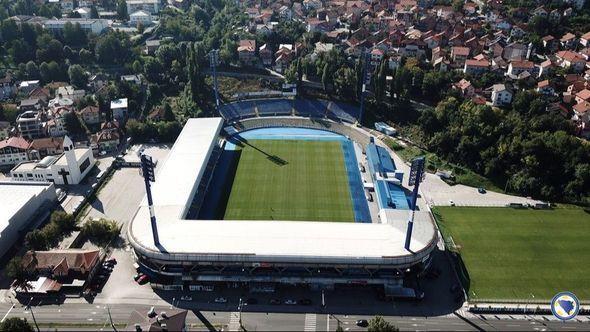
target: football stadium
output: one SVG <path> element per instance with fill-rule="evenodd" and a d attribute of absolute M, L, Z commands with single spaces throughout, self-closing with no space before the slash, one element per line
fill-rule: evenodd
<path fill-rule="evenodd" d="M 365 130 L 354 125 L 358 110 L 351 106 L 324 101 L 298 99 L 245 100 L 222 106 L 221 117 L 190 119 L 186 124 L 151 186 L 153 208 L 144 198 L 127 230 L 141 271 L 150 276 L 154 288 L 176 290 L 195 290 L 204 287 L 244 286 L 249 288 L 271 290 L 281 284 L 329 289 L 342 285 L 376 285 L 386 290 L 401 287 L 405 273 L 426 269 L 438 239 L 434 221 L 426 208 L 415 211 L 409 249 L 405 245 L 410 209 L 410 190 L 404 187 L 404 172 L 396 166 L 386 149 Z"/>

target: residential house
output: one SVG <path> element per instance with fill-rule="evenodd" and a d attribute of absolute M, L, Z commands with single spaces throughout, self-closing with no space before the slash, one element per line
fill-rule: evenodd
<path fill-rule="evenodd" d="M 583 89 L 575 94 L 575 99 L 576 103 L 590 102 L 590 90 L 589 90 L 586 88 Z"/>
<path fill-rule="evenodd" d="M 161 6 L 161 0 L 126 0 L 127 8 L 127 13 L 133 13 L 139 11 L 144 11 L 152 15 L 155 15 L 159 13 Z"/>
<path fill-rule="evenodd" d="M 590 47 L 590 32 L 588 32 L 584 34 L 580 37 L 580 44 L 585 47 Z"/>
<path fill-rule="evenodd" d="M 29 160 L 28 159 L 27 149 L 30 143 L 22 137 L 19 136 L 15 137 L 11 137 L 4 140 L 0 141 L 0 166 L 15 165 L 21 162 Z"/>
<path fill-rule="evenodd" d="M 139 10 L 139 11 L 134 12 L 129 15 L 129 24 L 132 26 L 136 26 L 140 24 L 144 26 L 144 27 L 147 26 L 151 25 L 153 20 L 152 15 L 148 12 L 143 10 Z"/>
<path fill-rule="evenodd" d="M 495 84 L 492 88 L 492 92 L 491 97 L 493 107 L 494 106 L 502 106 L 510 104 L 512 99 L 512 91 L 508 90 L 505 84 Z"/>
<path fill-rule="evenodd" d="M 94 106 L 88 106 L 78 111 L 77 113 L 79 117 L 84 123 L 88 125 L 92 125 L 100 123 L 100 111 L 98 107 Z"/>
<path fill-rule="evenodd" d="M 551 35 L 547 35 L 543 37 L 542 36 L 542 40 L 543 46 L 547 51 L 552 52 L 557 49 L 559 43 L 557 39 L 556 39 Z"/>
<path fill-rule="evenodd" d="M 567 32 L 569 33 L 564 34 L 560 39 L 560 44 L 562 48 L 568 49 L 572 49 L 575 47 L 576 43 L 576 37 L 574 34 Z"/>
<path fill-rule="evenodd" d="M 16 126 L 18 131 L 24 138 L 31 139 L 42 137 L 45 133 L 44 120 L 43 114 L 39 111 L 25 111 L 18 116 L 16 120 Z"/>
<path fill-rule="evenodd" d="M 71 86 L 63 86 L 58 88 L 56 91 L 56 95 L 61 97 L 70 99 L 75 102 L 79 100 L 85 96 L 85 90 L 81 89 L 75 89 Z"/>
<path fill-rule="evenodd" d="M 465 79 L 461 79 L 461 80 L 453 85 L 453 87 L 461 92 L 461 96 L 465 98 L 468 98 L 474 95 L 475 91 L 475 90 L 473 86 L 469 81 Z"/>
<path fill-rule="evenodd" d="M 30 99 L 25 99 L 20 101 L 18 108 L 20 112 L 33 111 L 39 111 L 43 109 L 46 104 L 40 99 L 38 98 L 28 98 Z"/>
<path fill-rule="evenodd" d="M 68 107 L 58 107 L 56 108 L 50 109 L 49 114 L 50 119 L 46 122 L 46 130 L 48 134 L 52 137 L 58 137 L 63 136 L 68 134 L 66 127 L 66 116 L 71 113 L 72 113 L 72 109 Z"/>
<path fill-rule="evenodd" d="M 524 60 L 514 60 L 509 63 L 508 68 L 506 74 L 507 76 L 514 77 L 513 78 L 526 71 L 530 74 L 536 73 L 536 69 L 534 64 L 532 61 Z"/>
<path fill-rule="evenodd" d="M 256 40 L 240 40 L 237 50 L 240 62 L 247 65 L 254 65 L 256 62 Z"/>
<path fill-rule="evenodd" d="M 294 55 L 293 46 L 292 44 L 280 44 L 279 48 L 277 52 L 275 52 L 275 70 L 280 73 L 284 72 L 289 65 Z"/>
<path fill-rule="evenodd" d="M 65 27 L 68 23 L 75 24 L 79 24 L 82 30 L 95 34 L 99 34 L 109 27 L 109 20 L 103 19 L 94 19 L 72 18 L 60 18 L 58 19 L 50 19 L 45 21 L 43 25 L 45 29 L 55 33 L 62 33 Z"/>
<path fill-rule="evenodd" d="M 91 136 L 91 144 L 93 151 L 108 152 L 116 151 L 118 147 L 121 142 L 122 134 L 119 125 L 119 123 L 115 120 L 106 122 L 101 125 L 101 130 L 95 134 Z"/>
<path fill-rule="evenodd" d="M 5 100 L 10 98 L 14 96 L 15 95 L 17 90 L 15 85 L 15 81 L 12 77 L 11 75 L 6 75 L 6 76 L 0 79 L 0 100 Z"/>
<path fill-rule="evenodd" d="M 451 57 L 452 65 L 458 68 L 465 66 L 465 62 L 469 56 L 470 51 L 469 48 L 465 47 L 456 46 L 451 48 Z"/>
<path fill-rule="evenodd" d="M 10 132 L 12 129 L 10 122 L 4 121 L 0 121 L 0 141 L 4 140 L 9 137 L 10 133 Z"/>
<path fill-rule="evenodd" d="M 63 137 L 50 137 L 48 138 L 41 138 L 32 140 L 27 149 L 27 152 L 29 160 L 40 160 L 47 156 L 52 156 L 60 154 L 64 152 L 63 147 Z"/>
<path fill-rule="evenodd" d="M 90 279 L 100 265 L 101 256 L 99 250 L 67 249 L 59 249 L 61 250 L 41 251 L 29 251 L 22 257 L 22 264 L 27 270 L 36 272 L 39 275 L 49 277 L 55 280 L 60 281 L 71 282 L 73 279 L 84 280 Z"/>
<path fill-rule="evenodd" d="M 18 85 L 18 91 L 20 92 L 28 95 L 30 92 L 39 87 L 40 80 L 28 80 L 26 81 L 21 81 Z"/>
<path fill-rule="evenodd" d="M 264 66 L 271 66 L 273 61 L 273 53 L 268 44 L 263 44 L 259 49 L 259 55 L 261 59 Z"/>
<path fill-rule="evenodd" d="M 114 118 L 121 122 L 127 119 L 128 115 L 128 99 L 126 98 L 120 98 L 122 99 L 113 100 L 111 101 L 110 106 L 112 113 Z"/>
<path fill-rule="evenodd" d="M 536 91 L 542 94 L 547 95 L 554 95 L 555 93 L 555 91 L 551 85 L 549 80 L 544 80 L 539 82 L 538 81 Z"/>
<path fill-rule="evenodd" d="M 145 46 L 144 53 L 148 55 L 154 55 L 157 50 L 160 46 L 161 42 L 160 40 L 148 40 L 145 42 Z"/>
<path fill-rule="evenodd" d="M 489 61 L 485 59 L 479 60 L 471 59 L 467 59 L 465 63 L 463 71 L 465 74 L 469 74 L 478 75 L 483 73 L 489 71 L 490 67 L 490 65 Z"/>
<path fill-rule="evenodd" d="M 568 50 L 563 51 L 556 52 L 556 62 L 560 67 L 567 68 L 573 68 L 574 71 L 579 72 L 583 71 L 586 65 L 586 61 L 583 56 L 578 53 Z"/>

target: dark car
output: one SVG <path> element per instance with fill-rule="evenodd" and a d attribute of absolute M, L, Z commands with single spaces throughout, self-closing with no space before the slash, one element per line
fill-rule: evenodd
<path fill-rule="evenodd" d="M 268 302 L 272 305 L 280 305 L 281 303 L 281 301 L 277 299 L 272 299 Z"/>
<path fill-rule="evenodd" d="M 258 300 L 254 298 L 248 298 L 246 301 L 247 304 L 250 305 L 254 305 L 258 303 Z"/>
<path fill-rule="evenodd" d="M 367 320 L 363 319 L 356 321 L 356 325 L 360 327 L 368 327 L 368 325 L 369 325 Z"/>
<path fill-rule="evenodd" d="M 481 187 L 478 188 L 478 193 L 483 194 L 485 194 L 487 192 L 485 188 Z"/>
<path fill-rule="evenodd" d="M 313 302 L 309 299 L 302 299 L 298 301 L 298 304 L 301 305 L 311 305 L 312 303 Z"/>
<path fill-rule="evenodd" d="M 148 281 L 149 283 L 149 277 L 147 275 L 143 275 L 136 281 L 141 285 L 143 285 L 147 283 Z"/>

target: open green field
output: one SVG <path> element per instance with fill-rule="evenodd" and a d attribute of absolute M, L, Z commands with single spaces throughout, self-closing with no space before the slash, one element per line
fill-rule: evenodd
<path fill-rule="evenodd" d="M 562 208 L 551 210 L 544 210 L 497 208 L 437 207 L 435 211 L 441 230 L 448 244 L 451 237 L 465 265 L 468 275 L 466 286 L 472 299 L 532 299 L 534 294 L 535 300 L 550 299 L 560 291 L 571 291 L 583 300 L 590 300 L 590 213 L 580 208 Z"/>
<path fill-rule="evenodd" d="M 341 142 L 329 141 L 280 140 L 250 140 L 239 148 L 239 161 L 223 219 L 230 220 L 289 220 L 312 221 L 333 221 L 354 222 L 354 214 L 342 150 Z"/>

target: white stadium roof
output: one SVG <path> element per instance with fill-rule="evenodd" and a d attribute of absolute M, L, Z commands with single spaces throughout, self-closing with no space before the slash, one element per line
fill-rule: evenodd
<path fill-rule="evenodd" d="M 410 251 L 404 249 L 405 235 L 409 210 L 384 210 L 387 222 L 382 224 L 330 222 L 272 221 L 184 220 L 185 216 L 213 148 L 217 142 L 222 123 L 222 118 L 201 119 L 190 119 L 179 136 L 152 187 L 157 226 L 161 247 L 157 248 L 154 244 L 150 223 L 150 217 L 147 201 L 143 200 L 129 228 L 130 240 L 135 249 L 149 257 L 167 260 L 190 260 L 246 262 L 293 262 L 343 264 L 414 264 L 427 256 L 436 244 L 437 235 L 433 222 L 427 212 L 417 211 Z"/>

